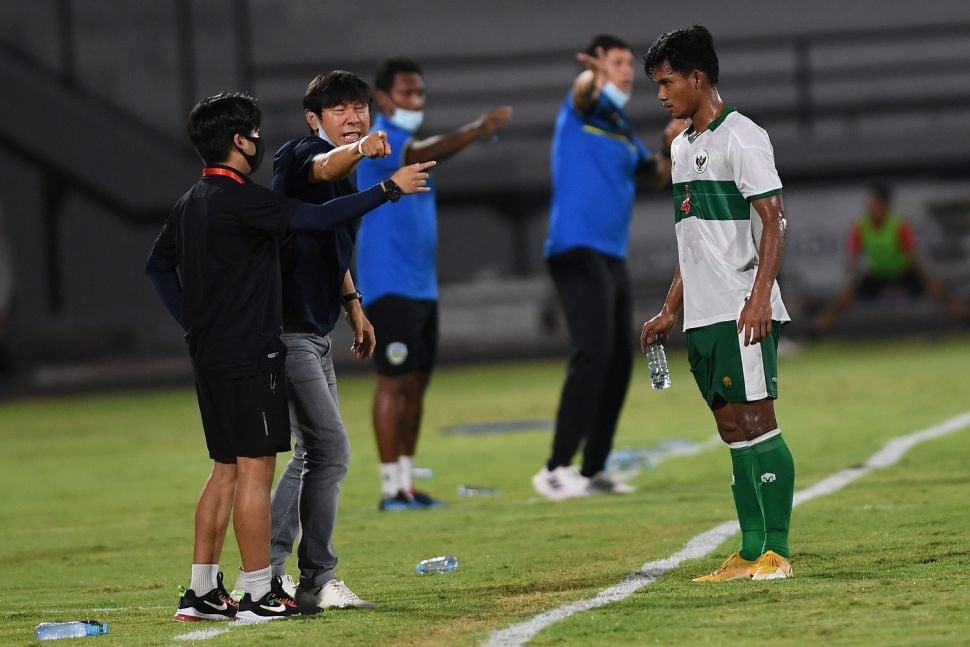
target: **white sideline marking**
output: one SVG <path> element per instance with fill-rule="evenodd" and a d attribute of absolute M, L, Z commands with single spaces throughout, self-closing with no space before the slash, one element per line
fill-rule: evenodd
<path fill-rule="evenodd" d="M 738 521 L 729 521 L 721 524 L 689 540 L 683 549 L 667 558 L 646 563 L 637 572 L 615 585 L 599 592 L 595 597 L 570 603 L 540 614 L 531 619 L 492 633 L 485 645 L 489 647 L 518 647 L 535 637 L 541 630 L 579 612 L 596 608 L 625 599 L 640 589 L 652 583 L 686 561 L 706 556 L 739 531 Z M 873 471 L 894 465 L 900 458 L 917 444 L 954 433 L 970 425 L 970 412 L 964 412 L 937 425 L 890 440 L 862 466 L 842 470 L 795 494 L 794 505 L 835 492 Z"/>
<path fill-rule="evenodd" d="M 148 611 L 171 608 L 171 605 L 155 605 L 151 606 L 127 607 L 104 607 L 90 608 L 58 609 L 49 609 L 41 610 L 39 613 L 47 615 L 55 615 L 82 613 L 117 612 L 142 611 Z M 0 612 L 0 617 L 7 616 L 22 615 L 22 610 Z"/>
<path fill-rule="evenodd" d="M 230 630 L 229 626 L 224 628 L 218 628 L 198 630 L 176 635 L 173 638 L 173 640 L 189 641 L 198 641 L 207 640 L 228 632 Z"/>

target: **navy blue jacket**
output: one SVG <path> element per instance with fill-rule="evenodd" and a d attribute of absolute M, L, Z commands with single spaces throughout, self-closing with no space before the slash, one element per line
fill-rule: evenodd
<path fill-rule="evenodd" d="M 326 334 L 332 331 L 340 315 L 343 278 L 350 267 L 360 218 L 356 218 L 327 231 L 293 231 L 283 242 L 281 250 L 283 330 L 300 330 Z M 334 146 L 314 135 L 289 141 L 280 148 L 274 156 L 272 186 L 273 190 L 288 197 L 315 204 L 323 204 L 341 197 L 357 193 L 355 173 L 342 181 L 311 183 L 307 178 L 316 155 L 333 150 Z"/>

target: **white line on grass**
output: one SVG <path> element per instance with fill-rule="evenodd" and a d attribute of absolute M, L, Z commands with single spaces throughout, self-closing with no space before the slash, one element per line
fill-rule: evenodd
<path fill-rule="evenodd" d="M 712 449 L 721 444 L 717 434 L 701 443 L 687 443 L 653 451 L 651 454 L 654 464 L 673 458 L 694 455 Z M 229 631 L 234 625 L 225 628 L 194 631 L 173 636 L 173 640 L 182 640 L 203 641 L 217 636 Z M 536 499 L 537 503 L 546 499 Z"/>
<path fill-rule="evenodd" d="M 228 632 L 231 627 L 226 627 L 222 628 L 216 628 L 192 631 L 174 636 L 172 640 L 189 641 L 198 641 L 207 640 Z"/>
<path fill-rule="evenodd" d="M 683 549 L 667 558 L 646 563 L 635 573 L 616 585 L 600 591 L 596 596 L 561 606 L 536 616 L 531 619 L 494 632 L 485 643 L 486 647 L 506 647 L 523 645 L 545 628 L 579 612 L 586 611 L 625 599 L 640 589 L 651 584 L 687 560 L 696 559 L 706 556 L 739 531 L 737 520 L 721 524 L 689 540 Z M 842 470 L 797 493 L 794 498 L 794 505 L 835 492 L 873 471 L 894 465 L 906 453 L 917 444 L 954 433 L 970 425 L 970 412 L 966 412 L 932 427 L 891 440 L 862 466 Z"/>
<path fill-rule="evenodd" d="M 40 614 L 49 615 L 62 615 L 80 613 L 119 612 L 142 611 L 148 611 L 171 608 L 171 605 L 154 605 L 150 606 L 126 607 L 107 607 L 87 608 L 61 609 L 47 609 L 39 611 Z M 15 610 L 13 611 L 4 611 L 0 612 L 0 617 L 7 617 L 24 614 L 22 610 Z"/>

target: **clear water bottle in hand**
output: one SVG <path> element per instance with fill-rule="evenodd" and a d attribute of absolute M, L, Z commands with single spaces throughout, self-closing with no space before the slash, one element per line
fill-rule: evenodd
<path fill-rule="evenodd" d="M 457 570 L 458 566 L 458 560 L 456 556 L 447 555 L 422 560 L 415 568 L 416 573 L 420 575 L 450 572 Z"/>
<path fill-rule="evenodd" d="M 102 635 L 108 633 L 108 624 L 91 620 L 83 621 L 61 622 L 47 622 L 37 625 L 36 630 L 36 638 L 41 641 L 65 638 L 72 638 Z"/>
<path fill-rule="evenodd" d="M 662 343 L 659 340 L 647 346 L 646 354 L 647 362 L 652 388 L 655 390 L 662 390 L 671 387 L 671 380 L 664 348 Z"/>

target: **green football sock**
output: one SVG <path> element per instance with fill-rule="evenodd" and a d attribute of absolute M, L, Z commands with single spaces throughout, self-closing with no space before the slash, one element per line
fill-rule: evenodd
<path fill-rule="evenodd" d="M 733 481 L 731 486 L 741 530 L 741 546 L 738 552 L 742 558 L 751 561 L 755 560 L 761 555 L 765 540 L 765 521 L 759 496 L 759 490 L 755 477 L 757 469 L 757 459 L 753 448 L 730 448 L 733 468 Z"/>
<path fill-rule="evenodd" d="M 765 551 L 771 550 L 784 557 L 790 557 L 789 533 L 793 500 L 795 471 L 792 455 L 784 439 L 779 435 L 751 446 L 756 455 L 758 480 L 765 521 Z"/>

